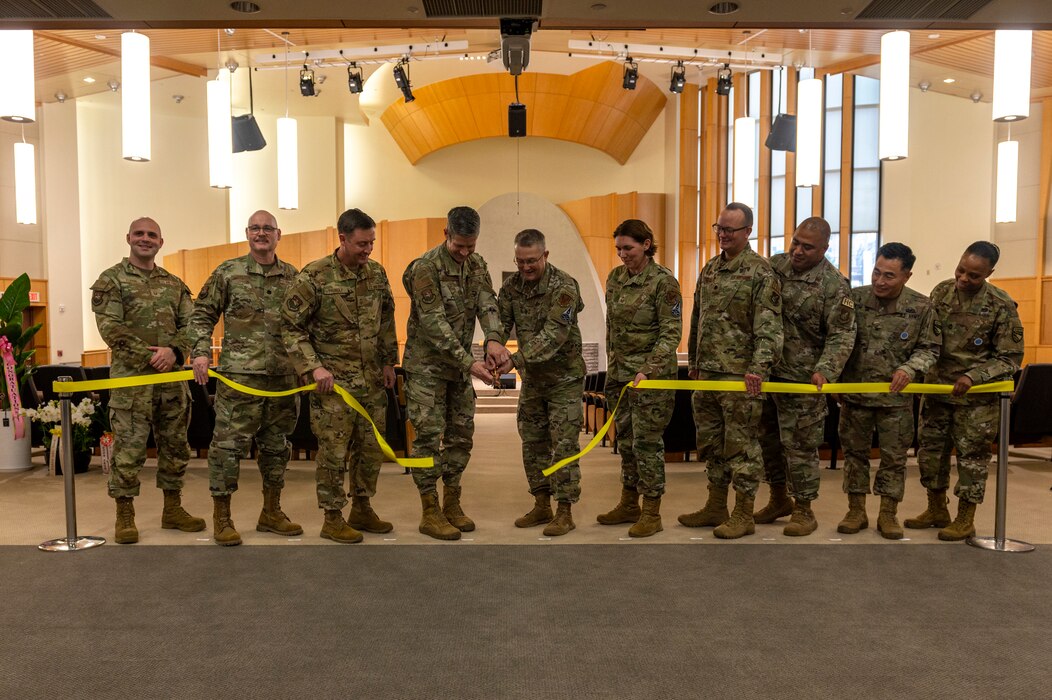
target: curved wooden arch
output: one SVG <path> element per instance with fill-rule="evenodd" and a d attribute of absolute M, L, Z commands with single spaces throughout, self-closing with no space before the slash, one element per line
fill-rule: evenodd
<path fill-rule="evenodd" d="M 606 61 L 571 75 L 525 73 L 519 78 L 519 99 L 527 108 L 527 134 L 575 142 L 601 150 L 622 164 L 626 162 L 666 105 L 666 96 L 652 81 L 640 75 L 635 91 L 622 88 L 622 63 Z M 507 137 L 507 106 L 515 100 L 514 82 L 511 75 L 492 73 L 460 77 L 430 84 L 413 91 L 416 99 L 408 104 L 401 98 L 383 112 L 382 121 L 410 162 L 414 164 L 430 153 L 451 145 L 488 137 Z"/>

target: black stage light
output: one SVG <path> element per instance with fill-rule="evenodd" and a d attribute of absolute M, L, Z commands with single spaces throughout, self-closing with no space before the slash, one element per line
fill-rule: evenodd
<path fill-rule="evenodd" d="M 669 88 L 670 92 L 678 94 L 682 93 L 686 82 L 685 71 L 685 67 L 682 61 L 680 61 L 672 68 Z"/>
<path fill-rule="evenodd" d="M 352 62 L 348 67 L 347 71 L 348 75 L 348 87 L 351 94 L 358 94 L 362 92 L 363 88 L 363 81 L 361 69 L 357 67 L 357 64 Z"/>
<path fill-rule="evenodd" d="M 526 137 L 527 119 L 526 105 L 514 102 L 508 106 L 508 125 L 509 137 Z"/>
<path fill-rule="evenodd" d="M 408 76 L 403 67 L 404 62 L 401 62 L 393 68 L 393 74 L 396 85 L 403 94 L 405 102 L 411 102 L 416 99 L 411 90 L 411 85 Z"/>
<path fill-rule="evenodd" d="M 622 85 L 625 90 L 634 90 L 636 87 L 638 76 L 638 65 L 629 57 L 624 64 L 623 75 L 623 81 Z"/>
<path fill-rule="evenodd" d="M 303 68 L 300 72 L 300 82 L 299 80 L 301 95 L 304 96 L 315 96 L 315 78 L 313 70 L 310 70 L 305 64 Z"/>
<path fill-rule="evenodd" d="M 717 74 L 717 80 L 716 91 L 717 95 L 721 95 L 726 96 L 730 94 L 732 89 L 732 74 L 728 64 L 724 64 L 724 67 L 719 70 Z"/>

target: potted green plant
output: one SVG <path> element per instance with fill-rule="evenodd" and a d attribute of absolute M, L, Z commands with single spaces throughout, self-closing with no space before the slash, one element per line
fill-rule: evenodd
<path fill-rule="evenodd" d="M 22 274 L 9 285 L 0 295 L 0 471 L 24 470 L 30 467 L 30 447 L 29 424 L 23 424 L 23 437 L 16 439 L 16 427 L 22 420 L 18 415 L 20 387 L 32 370 L 33 349 L 27 347 L 34 336 L 41 329 L 41 323 L 24 328 L 24 312 L 29 306 L 30 281 L 28 275 Z"/>

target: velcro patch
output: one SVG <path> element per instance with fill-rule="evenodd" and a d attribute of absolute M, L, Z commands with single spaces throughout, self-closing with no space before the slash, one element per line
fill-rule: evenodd
<path fill-rule="evenodd" d="M 680 318 L 682 314 L 682 304 L 681 300 L 677 300 L 675 304 L 673 305 L 671 310 L 672 316 L 676 318 Z"/>
<path fill-rule="evenodd" d="M 844 306 L 850 309 L 854 309 L 855 305 L 853 301 L 850 297 L 846 296 L 842 298 L 841 303 Z"/>
<path fill-rule="evenodd" d="M 429 305 L 433 304 L 437 297 L 435 291 L 432 287 L 428 287 L 421 292 L 421 300 L 424 304 Z"/>
<path fill-rule="evenodd" d="M 104 301 L 104 293 L 100 290 L 94 290 L 92 297 L 92 305 L 97 307 L 102 305 Z"/>
<path fill-rule="evenodd" d="M 669 290 L 666 294 L 665 301 L 669 304 L 673 304 L 679 302 L 679 297 L 677 293 L 673 290 Z"/>
<path fill-rule="evenodd" d="M 935 319 L 933 325 L 933 331 L 936 336 L 942 336 L 942 325 L 940 319 Z"/>
<path fill-rule="evenodd" d="M 572 296 L 567 290 L 563 290 L 560 294 L 557 300 L 556 305 L 561 307 L 564 306 L 569 306 L 573 300 Z"/>
<path fill-rule="evenodd" d="M 1011 334 L 1012 340 L 1017 343 L 1022 342 L 1024 334 L 1024 329 L 1020 326 L 1012 328 Z"/>
<path fill-rule="evenodd" d="M 302 308 L 303 304 L 302 298 L 298 295 L 291 295 L 286 302 L 286 305 L 288 309 L 294 312 L 298 311 Z"/>
<path fill-rule="evenodd" d="M 561 315 L 561 319 L 566 323 L 570 323 L 572 319 L 572 313 L 573 307 L 569 305 Z"/>

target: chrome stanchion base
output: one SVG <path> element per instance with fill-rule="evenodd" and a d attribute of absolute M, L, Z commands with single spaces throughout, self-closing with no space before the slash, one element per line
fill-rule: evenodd
<path fill-rule="evenodd" d="M 50 540 L 38 545 L 38 550 L 56 552 L 65 551 L 77 551 L 91 548 L 105 544 L 106 539 L 101 537 L 87 536 L 81 536 L 73 539 L 67 538 L 63 538 Z"/>
<path fill-rule="evenodd" d="M 1012 553 L 1024 553 L 1034 551 L 1035 546 L 1027 542 L 1009 539 L 998 540 L 996 537 L 973 537 L 966 539 L 967 544 L 979 548 L 996 551 L 1000 551 Z"/>

